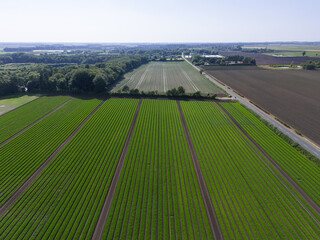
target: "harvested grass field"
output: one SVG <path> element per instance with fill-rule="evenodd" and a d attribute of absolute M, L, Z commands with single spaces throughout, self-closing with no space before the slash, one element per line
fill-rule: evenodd
<path fill-rule="evenodd" d="M 160 93 L 164 93 L 173 88 L 177 88 L 182 85 L 185 89 L 186 93 L 193 93 L 199 91 L 202 93 L 207 94 L 223 93 L 223 91 L 216 86 L 194 69 L 186 62 L 151 62 L 150 64 L 144 65 L 137 69 L 125 75 L 125 79 L 119 83 L 114 87 L 112 91 L 115 92 L 122 89 L 126 85 L 131 89 L 138 89 L 145 92 L 153 91 L 157 91 Z"/>
<path fill-rule="evenodd" d="M 23 96 L 12 97 L 10 98 L 0 99 L 0 115 L 1 115 L 9 111 L 18 107 L 31 101 L 36 99 L 38 97 L 36 96 L 31 96 L 25 95 Z"/>
<path fill-rule="evenodd" d="M 251 67 L 247 69 L 245 67 L 240 70 L 212 70 L 215 68 L 204 67 L 208 73 L 217 78 L 245 96 L 280 119 L 287 123 L 318 144 L 320 144 L 320 71 L 289 70 L 285 71 L 269 70 L 264 70 L 259 68 L 253 69 Z"/>

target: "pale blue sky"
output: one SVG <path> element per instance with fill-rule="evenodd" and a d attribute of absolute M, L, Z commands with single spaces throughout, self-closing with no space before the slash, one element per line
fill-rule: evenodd
<path fill-rule="evenodd" d="M 314 0 L 270 0 L 266 1 L 252 0 L 239 1 L 235 0 L 200 0 L 196 1 L 184 0 L 164 0 L 160 1 L 146 0 L 76 0 L 0 0 L 1 5 L 0 20 L 0 42 L 133 42 L 233 42 L 286 41 L 320 41 L 320 0 Z"/>

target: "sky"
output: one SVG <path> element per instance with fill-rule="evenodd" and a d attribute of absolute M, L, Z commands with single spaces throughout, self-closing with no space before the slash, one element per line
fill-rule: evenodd
<path fill-rule="evenodd" d="M 158 43 L 205 42 L 256 42 L 289 41 L 320 41 L 320 0 L 314 0 L 270 0 L 266 1 L 256 0 L 166 0 L 156 1 L 150 0 L 36 0 L 0 0 L 1 11 L 0 16 L 0 42 L 78 42 L 111 43 L 151 42 Z"/>

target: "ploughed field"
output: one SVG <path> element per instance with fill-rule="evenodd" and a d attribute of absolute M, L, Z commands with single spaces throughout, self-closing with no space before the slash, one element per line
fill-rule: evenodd
<path fill-rule="evenodd" d="M 0 118 L 0 125 L 11 123 L 10 128 L 19 130 L 6 132 L 0 139 L 0 239 L 184 239 L 320 239 L 320 168 L 289 145 L 240 104 L 230 102 L 118 99 L 82 99 L 67 97 L 42 97 Z M 32 124 L 31 115 L 26 118 L 27 124 L 13 119 L 19 119 L 30 111 L 30 105 L 39 104 Z"/>
<path fill-rule="evenodd" d="M 203 76 L 191 66 L 185 62 L 149 62 L 151 63 L 142 66 L 129 73 L 125 74 L 124 79 L 115 86 L 112 90 L 114 93 L 121 89 L 126 85 L 131 89 L 137 89 L 146 93 L 150 91 L 158 91 L 158 93 L 165 93 L 169 90 L 173 88 L 177 88 L 182 85 L 185 89 L 186 93 L 193 93 L 199 91 L 205 94 L 212 94 L 223 93 L 222 90 L 217 87 L 211 82 Z"/>
<path fill-rule="evenodd" d="M 304 63 L 309 60 L 314 61 L 319 61 L 320 57 L 307 57 L 309 56 L 289 57 L 290 56 L 277 57 L 260 53 L 255 53 L 236 51 L 228 51 L 226 52 L 219 52 L 220 55 L 227 56 L 238 55 L 246 57 L 251 57 L 256 59 L 256 64 L 259 65 L 290 65 L 291 63 L 296 64 L 300 64 Z M 278 54 L 276 52 L 272 54 Z"/>
<path fill-rule="evenodd" d="M 320 145 L 320 71 L 288 70 L 266 70 L 256 67 L 238 67 L 232 71 L 232 66 L 224 70 L 223 68 L 207 67 L 203 66 L 204 70 L 257 104 L 293 127 L 319 145 Z"/>

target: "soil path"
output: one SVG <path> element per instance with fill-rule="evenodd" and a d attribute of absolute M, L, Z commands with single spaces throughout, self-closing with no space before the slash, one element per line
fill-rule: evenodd
<path fill-rule="evenodd" d="M 188 145 L 192 158 L 194 164 L 197 177 L 200 187 L 204 202 L 209 218 L 210 225 L 214 236 L 214 239 L 223 239 L 223 235 L 221 230 L 217 216 L 215 212 L 209 192 L 207 187 L 205 181 L 201 168 L 198 157 L 197 156 L 195 148 L 192 141 L 190 133 L 188 129 L 186 121 L 184 117 L 182 109 L 179 101 L 177 101 L 178 106 L 181 119 L 185 134 L 187 139 Z"/>
<path fill-rule="evenodd" d="M 137 120 L 140 109 L 141 108 L 142 100 L 140 100 L 132 123 L 122 152 L 120 157 L 119 162 L 117 167 L 112 181 L 105 201 L 96 226 L 95 229 L 92 239 L 101 239 L 108 217 L 108 216 L 112 203 L 116 190 L 117 185 L 119 181 L 121 173 L 124 163 L 129 147 Z"/>
<path fill-rule="evenodd" d="M 71 97 L 70 99 L 63 103 L 59 106 L 51 111 L 34 122 L 28 126 L 12 136 L 6 140 L 1 143 L 0 142 L 0 147 L 1 147 L 16 137 L 30 128 L 39 122 L 43 119 L 47 117 L 49 115 L 57 111 L 58 110 L 70 101 L 73 99 Z"/>
<path fill-rule="evenodd" d="M 250 136 L 245 130 L 231 115 L 225 108 L 218 103 L 217 102 L 218 105 L 226 114 L 239 129 L 261 153 L 282 175 L 291 185 L 301 196 L 312 208 L 320 217 L 320 207 L 293 179 L 280 167 L 266 151 Z"/>
<path fill-rule="evenodd" d="M 73 132 L 55 151 L 33 174 L 26 182 L 22 185 L 0 209 L 0 218 L 10 207 L 25 191 L 34 181 L 50 163 L 59 153 L 70 141 L 91 117 L 100 107 L 105 101 L 102 101 L 96 108 L 93 112 L 89 114 L 86 118 Z M 71 100 L 71 99 L 67 101 L 67 102 Z M 56 108 L 54 111 L 57 110 Z"/>

